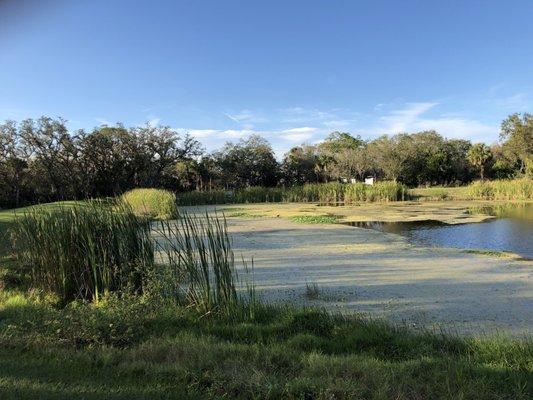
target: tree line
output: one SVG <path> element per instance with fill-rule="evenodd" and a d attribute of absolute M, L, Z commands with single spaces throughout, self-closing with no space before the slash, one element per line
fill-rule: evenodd
<path fill-rule="evenodd" d="M 409 134 L 403 133 L 366 140 L 345 132 L 333 132 L 321 143 L 314 145 L 306 144 L 292 148 L 284 156 L 281 162 L 277 162 L 273 149 L 265 139 L 256 135 L 226 144 L 216 152 L 206 153 L 200 142 L 187 134 L 181 134 L 166 126 L 144 126 L 128 128 L 121 125 L 97 127 L 90 131 L 81 130 L 69 132 L 65 120 L 46 117 L 24 120 L 20 122 L 8 121 L 0 125 L 0 207 L 12 207 L 50 201 L 114 196 L 136 187 L 156 187 L 179 191 L 221 189 L 230 189 L 253 186 L 292 186 L 308 183 L 362 180 L 366 177 L 398 181 L 410 186 L 433 185 L 457 185 L 467 183 L 475 179 L 506 178 L 522 174 L 531 175 L 533 170 L 533 114 L 512 114 L 501 123 L 500 142 L 490 146 L 461 139 L 447 139 L 433 130 Z"/>

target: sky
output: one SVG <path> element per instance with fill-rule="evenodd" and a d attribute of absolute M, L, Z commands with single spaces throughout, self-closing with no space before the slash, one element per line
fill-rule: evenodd
<path fill-rule="evenodd" d="M 199 138 L 209 152 L 225 143 L 256 133 L 268 139 L 279 156 L 295 145 L 320 141 L 331 131 L 346 131 L 370 140 L 380 135 L 434 129 L 448 138 L 463 138 L 490 143 L 498 140 L 500 121 L 513 112 L 533 112 L 533 0 L 362 1 L 310 0 L 223 0 L 160 1 L 111 0 L 0 0 L 0 120 L 34 118 L 44 115 L 65 118 L 71 130 L 121 122 L 128 127 L 146 123 L 166 125 Z"/>

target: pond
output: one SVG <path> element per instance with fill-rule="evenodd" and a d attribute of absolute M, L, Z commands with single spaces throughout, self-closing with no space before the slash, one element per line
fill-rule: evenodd
<path fill-rule="evenodd" d="M 410 243 L 424 246 L 453 247 L 458 248 L 513 252 L 527 258 L 533 258 L 533 204 L 511 204 L 499 206 L 478 208 L 473 208 L 467 211 L 473 213 L 482 213 L 496 217 L 485 222 L 451 225 L 432 220 L 409 222 L 354 222 L 348 223 L 352 226 L 375 229 L 383 232 L 399 234 L 407 238 Z"/>

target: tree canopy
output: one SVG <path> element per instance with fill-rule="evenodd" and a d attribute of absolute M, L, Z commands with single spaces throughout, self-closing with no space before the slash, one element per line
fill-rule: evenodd
<path fill-rule="evenodd" d="M 254 135 L 235 142 L 227 142 L 221 149 L 207 154 L 199 141 L 186 134 L 179 133 L 167 126 L 153 126 L 149 125 L 127 128 L 120 124 L 113 126 L 99 126 L 90 131 L 69 131 L 65 120 L 47 117 L 0 124 L 0 207 L 9 207 L 49 201 L 114 196 L 135 187 L 160 187 L 176 191 L 226 189 L 254 186 L 299 185 L 311 182 L 362 180 L 367 176 L 398 181 L 411 186 L 463 184 L 477 178 L 505 178 L 520 174 L 533 174 L 533 116 L 527 113 L 511 115 L 502 122 L 500 137 L 501 141 L 489 147 L 485 144 L 473 144 L 469 140 L 443 138 L 436 130 L 381 136 L 373 140 L 363 140 L 360 136 L 344 132 L 333 132 L 320 143 L 295 146 L 278 162 L 271 146 L 264 138 Z"/>

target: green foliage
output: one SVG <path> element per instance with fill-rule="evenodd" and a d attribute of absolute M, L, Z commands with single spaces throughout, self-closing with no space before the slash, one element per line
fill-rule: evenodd
<path fill-rule="evenodd" d="M 477 199 L 502 200 L 529 200 L 533 199 L 533 180 L 526 178 L 510 180 L 487 181 L 483 182 L 479 181 L 475 182 L 468 186 L 468 194 L 470 198 Z"/>
<path fill-rule="evenodd" d="M 519 162 L 520 166 L 519 172 L 528 174 L 528 170 L 531 172 L 533 156 L 533 115 L 528 113 L 520 114 L 516 113 L 511 115 L 502 122 L 500 137 L 504 142 L 503 147 L 506 153 Z M 530 177 L 533 175 L 527 175 Z"/>
<path fill-rule="evenodd" d="M 147 217 L 151 219 L 167 219 L 176 218 L 178 214 L 176 195 L 168 190 L 144 188 L 142 189 L 134 189 L 123 194 L 119 199 L 128 205 L 136 215 Z"/>
<path fill-rule="evenodd" d="M 147 221 L 138 217 L 126 206 L 112 207 L 107 202 L 91 201 L 66 207 L 60 205 L 54 208 L 32 207 L 15 220 L 12 230 L 13 246 L 17 262 L 30 273 L 32 286 L 55 295 L 63 302 L 76 299 L 97 300 L 107 292 L 121 291 L 127 289 L 137 293 L 142 291 L 145 277 L 153 265 L 153 248 L 150 236 L 150 228 Z"/>
<path fill-rule="evenodd" d="M 235 187 L 264 186 L 271 187 L 276 185 L 278 177 L 277 176 L 278 165 L 272 148 L 268 142 L 260 136 L 256 135 L 251 135 L 250 137 L 241 139 L 237 143 L 227 142 L 221 150 L 212 155 L 218 167 L 217 172 L 222 182 L 221 186 L 235 188 Z"/>

